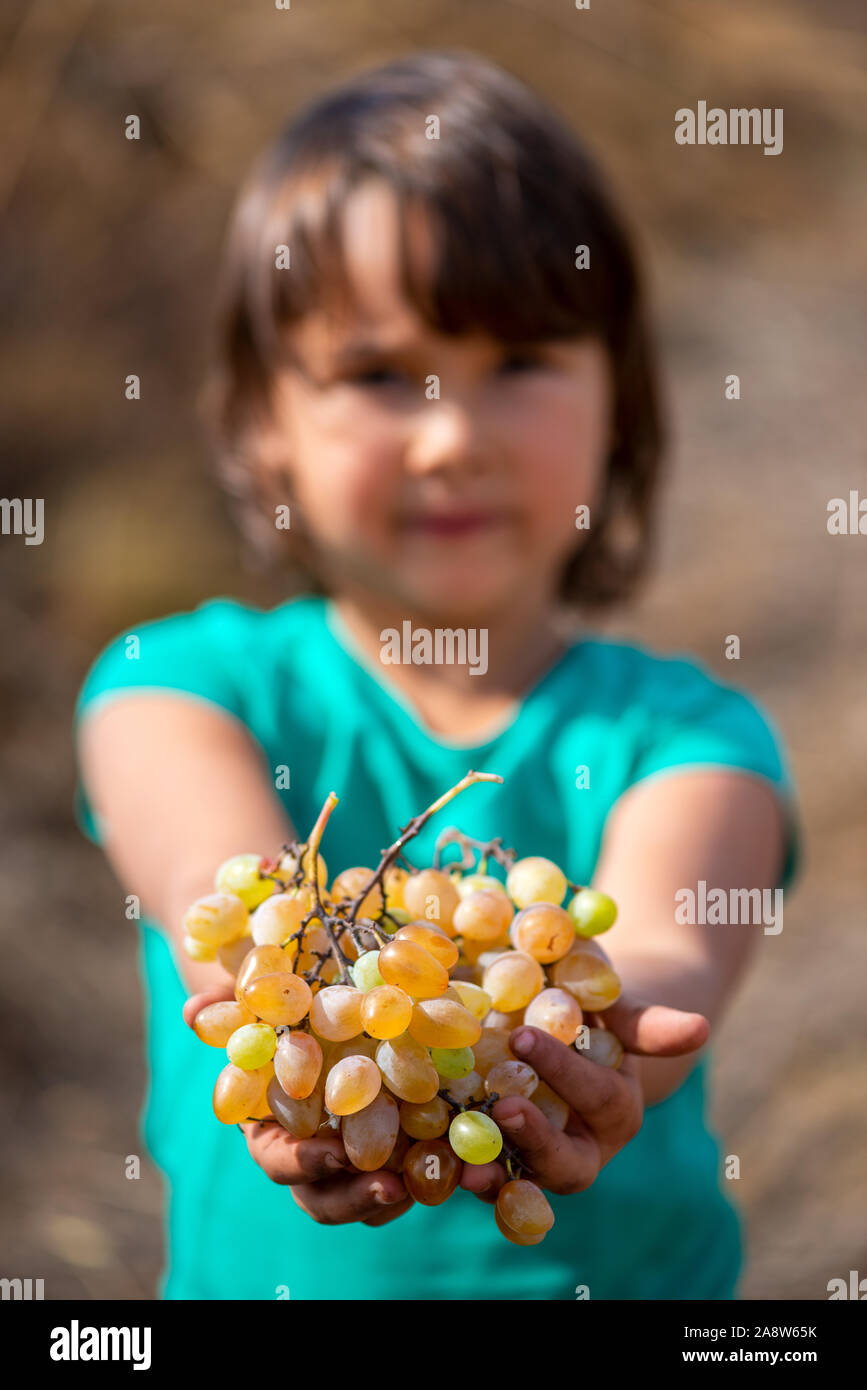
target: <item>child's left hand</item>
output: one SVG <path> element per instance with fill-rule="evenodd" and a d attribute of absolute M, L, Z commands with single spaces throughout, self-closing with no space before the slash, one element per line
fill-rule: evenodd
<path fill-rule="evenodd" d="M 507 1143 L 525 1158 L 531 1179 L 557 1196 L 582 1192 L 594 1182 L 601 1169 L 642 1127 L 644 1103 L 635 1055 L 667 1057 L 683 1055 L 704 1046 L 711 1028 L 705 1016 L 658 1005 L 644 1005 L 624 995 L 604 1013 L 605 1022 L 622 1042 L 626 1053 L 618 1071 L 595 1063 L 538 1028 L 522 1025 L 512 1031 L 509 1042 L 515 1056 L 528 1063 L 572 1109 L 564 1130 L 556 1130 L 530 1099 L 514 1096 L 497 1101 L 491 1112 Z M 480 1165 L 465 1164 L 461 1186 L 486 1201 L 493 1202 L 508 1176 L 501 1161 Z M 595 1026 L 600 1020 L 589 1013 L 584 1021 Z"/>

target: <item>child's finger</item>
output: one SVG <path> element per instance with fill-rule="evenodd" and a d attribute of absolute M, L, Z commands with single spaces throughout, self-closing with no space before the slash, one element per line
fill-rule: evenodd
<path fill-rule="evenodd" d="M 336 1174 L 354 1171 L 346 1155 L 339 1136 L 296 1140 L 278 1124 L 253 1122 L 242 1126 L 251 1155 L 271 1180 L 282 1185 L 304 1184 L 334 1178 Z"/>
<path fill-rule="evenodd" d="M 318 1223 L 329 1225 L 365 1222 L 380 1215 L 383 1211 L 391 1209 L 398 1215 L 397 1207 L 408 1210 L 405 1187 L 400 1176 L 383 1169 L 375 1172 L 293 1187 L 292 1195 L 300 1207 Z"/>
<path fill-rule="evenodd" d="M 666 1057 L 680 1056 L 694 1051 L 705 1045 L 710 1033 L 710 1025 L 705 1016 L 661 1005 L 644 1003 L 629 995 L 624 995 L 604 1011 L 604 1023 L 618 1037 L 626 1051 L 640 1055 Z"/>
<path fill-rule="evenodd" d="M 533 1181 L 553 1192 L 562 1194 L 584 1191 L 596 1179 L 600 1165 L 599 1145 L 590 1134 L 570 1135 L 553 1127 L 532 1101 L 520 1096 L 511 1096 L 495 1103 L 491 1113 L 510 1145 L 518 1150 L 530 1169 Z"/>
<path fill-rule="evenodd" d="M 186 1024 L 191 1028 L 198 1012 L 203 1008 L 213 1003 L 233 1000 L 235 997 L 232 982 L 225 985 L 216 986 L 206 991 L 190 996 L 185 1002 L 183 1008 L 183 1017 Z"/>
<path fill-rule="evenodd" d="M 472 1164 L 464 1163 L 460 1186 L 487 1203 L 495 1203 L 500 1189 L 508 1178 L 502 1163 L 492 1162 L 484 1164 Z"/>
<path fill-rule="evenodd" d="M 363 1224 L 373 1227 L 382 1226 L 394 1220 L 409 1210 L 414 1204 L 414 1199 L 408 1195 L 404 1201 L 386 1205 L 370 1217 L 365 1218 Z"/>
<path fill-rule="evenodd" d="M 633 1100 L 632 1091 L 614 1069 L 597 1065 L 542 1030 L 528 1025 L 521 1025 L 511 1034 L 510 1045 L 516 1056 L 527 1062 L 550 1087 L 579 1115 L 590 1123 L 604 1116 L 606 1121 L 618 1118 L 621 1109 L 625 1112 Z"/>

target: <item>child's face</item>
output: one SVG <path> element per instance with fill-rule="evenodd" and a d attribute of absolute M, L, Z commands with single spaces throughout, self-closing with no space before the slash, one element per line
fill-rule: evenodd
<path fill-rule="evenodd" d="M 586 533 L 575 529 L 576 506 L 596 500 L 608 452 L 611 386 L 606 350 L 596 341 L 578 340 L 515 348 L 484 335 L 444 336 L 427 327 L 400 293 L 397 209 L 385 184 L 368 182 L 346 204 L 344 247 L 356 302 L 351 310 L 317 310 L 292 329 L 292 344 L 300 365 L 281 372 L 273 397 L 279 453 L 287 459 L 294 498 L 326 562 L 332 583 L 419 612 L 471 625 L 507 606 L 553 593 L 562 564 Z M 427 227 L 420 219 L 410 230 L 411 251 L 425 266 L 430 249 Z"/>

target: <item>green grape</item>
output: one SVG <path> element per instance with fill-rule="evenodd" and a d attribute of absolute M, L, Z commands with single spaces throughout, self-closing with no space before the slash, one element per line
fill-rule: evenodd
<path fill-rule="evenodd" d="M 501 1152 L 503 1145 L 502 1134 L 497 1125 L 488 1115 L 478 1111 L 464 1111 L 453 1119 L 449 1128 L 449 1140 L 454 1151 L 463 1161 L 473 1164 L 484 1164 L 495 1160 Z"/>
<path fill-rule="evenodd" d="M 389 906 L 387 909 L 389 915 L 383 917 L 379 924 L 381 929 L 389 934 L 393 934 L 402 926 L 406 925 L 412 921 L 412 916 L 404 907 L 393 907 Z"/>
<path fill-rule="evenodd" d="M 434 1048 L 430 1049 L 430 1057 L 439 1075 L 444 1078 L 457 1080 L 468 1076 L 474 1069 L 475 1059 L 472 1047 L 466 1046 L 458 1049 Z"/>
<path fill-rule="evenodd" d="M 349 973 L 357 989 L 365 993 L 375 988 L 382 986 L 385 982 L 379 972 L 379 950 L 364 952 L 350 969 Z"/>
<path fill-rule="evenodd" d="M 215 886 L 218 892 L 236 895 L 245 905 L 251 911 L 274 892 L 277 885 L 272 879 L 260 877 L 260 867 L 262 856 L 250 853 L 234 856 L 223 863 L 218 870 L 215 879 Z"/>
<path fill-rule="evenodd" d="M 524 908 L 536 903 L 546 902 L 557 905 L 561 903 L 568 886 L 566 877 L 558 866 L 550 860 L 535 855 L 517 861 L 508 872 L 506 883 L 506 892 L 519 908 Z"/>
<path fill-rule="evenodd" d="M 574 896 L 568 905 L 567 911 L 574 921 L 576 933 L 581 937 L 589 938 L 607 931 L 613 924 L 617 916 L 617 905 L 608 895 L 589 888 L 582 888 Z"/>
<path fill-rule="evenodd" d="M 277 1044 L 277 1038 L 274 1028 L 264 1023 L 244 1024 L 232 1033 L 226 1046 L 227 1054 L 231 1063 L 244 1070 L 255 1070 L 263 1066 L 273 1058 Z"/>

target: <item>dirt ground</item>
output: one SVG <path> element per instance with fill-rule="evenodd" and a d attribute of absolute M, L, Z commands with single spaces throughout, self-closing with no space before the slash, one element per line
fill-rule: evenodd
<path fill-rule="evenodd" d="M 0 1068 L 5 1122 L 0 1129 L 2 1274 L 45 1279 L 47 1297 L 151 1298 L 161 1259 L 161 1181 L 149 1166 L 139 1182 L 125 1180 L 119 1156 L 142 1151 L 135 1127 L 145 1081 L 133 927 L 118 924 L 118 889 L 107 866 L 72 823 L 71 708 L 84 671 L 103 641 L 127 625 L 223 593 L 271 604 L 283 594 L 250 569 L 210 477 L 194 413 L 220 241 L 233 189 L 253 154 L 296 104 L 356 67 L 423 46 L 478 48 L 538 86 L 572 118 L 609 170 L 647 254 L 666 375 L 674 442 L 657 569 L 642 598 L 609 628 L 663 650 L 689 651 L 757 697 L 782 729 L 797 780 L 806 845 L 801 879 L 786 899 L 784 932 L 770 938 L 717 1035 L 713 1117 L 743 1173 L 737 1185 L 750 1236 L 746 1297 L 824 1299 L 829 1278 L 867 1271 L 865 904 L 867 897 L 867 536 L 827 534 L 827 501 L 867 487 L 863 369 L 865 32 L 856 0 L 782 4 L 767 0 L 631 0 L 578 13 L 559 0 L 319 1 L 283 12 L 237 0 L 129 0 L 124 6 L 10 2 L 0 18 L 0 110 L 7 135 L 0 177 L 3 318 L 2 494 L 46 498 L 46 540 L 39 548 L 0 536 L 0 886 L 3 944 Z M 674 110 L 698 102 L 784 108 L 785 149 L 777 158 L 753 148 L 680 148 L 673 142 Z M 141 373 L 145 395 L 133 412 L 118 385 L 129 372 Z M 142 115 L 142 140 L 134 146 L 121 135 L 127 113 Z M 740 374 L 741 400 L 724 399 L 725 374 Z M 741 636 L 740 662 L 723 657 L 728 634 Z"/>

